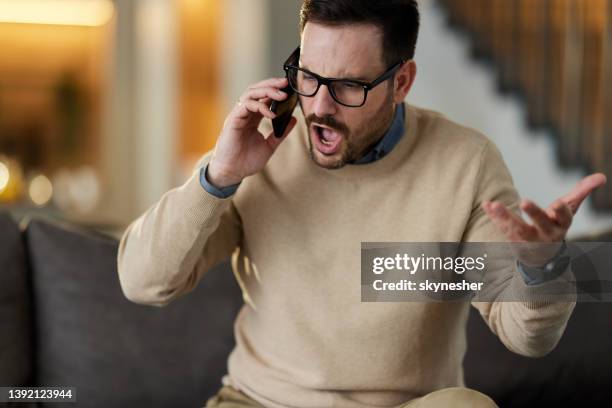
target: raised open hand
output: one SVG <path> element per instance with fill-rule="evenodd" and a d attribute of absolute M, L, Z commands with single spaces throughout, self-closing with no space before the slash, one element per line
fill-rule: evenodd
<path fill-rule="evenodd" d="M 606 176 L 600 172 L 584 178 L 566 195 L 556 200 L 546 209 L 542 209 L 530 200 L 522 200 L 520 207 L 530 218 L 534 223 L 530 224 L 514 213 L 501 203 L 494 201 L 486 201 L 481 204 L 484 211 L 506 236 L 510 242 L 539 243 L 559 243 L 564 240 L 571 225 L 573 218 L 583 201 L 597 188 L 603 186 L 606 182 Z"/>

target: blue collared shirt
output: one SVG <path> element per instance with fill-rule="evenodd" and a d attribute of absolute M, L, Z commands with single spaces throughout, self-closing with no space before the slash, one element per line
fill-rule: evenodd
<path fill-rule="evenodd" d="M 405 108 L 403 103 L 398 105 L 396 109 L 394 118 L 390 127 L 384 136 L 379 141 L 372 150 L 353 163 L 357 165 L 370 163 L 380 159 L 389 153 L 397 144 L 399 142 L 405 131 Z"/>
<path fill-rule="evenodd" d="M 237 190 L 240 184 L 239 183 L 222 188 L 218 188 L 211 184 L 208 180 L 207 176 L 208 164 L 200 169 L 200 183 L 207 192 L 214 196 L 218 198 L 228 198 L 232 196 Z"/>

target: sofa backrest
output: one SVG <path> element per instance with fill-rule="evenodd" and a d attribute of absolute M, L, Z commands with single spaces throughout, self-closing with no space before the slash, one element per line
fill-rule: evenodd
<path fill-rule="evenodd" d="M 209 271 L 195 291 L 162 308 L 136 305 L 125 298 L 119 285 L 116 262 L 118 244 L 115 240 L 61 227 L 41 221 L 31 221 L 26 230 L 29 256 L 31 263 L 36 322 L 36 384 L 73 386 L 77 388 L 77 406 L 146 407 L 200 407 L 221 386 L 220 379 L 225 374 L 228 355 L 233 347 L 233 320 L 242 303 L 240 292 L 227 263 Z"/>
<path fill-rule="evenodd" d="M 609 407 L 612 400 L 612 309 L 612 303 L 578 303 L 569 321 L 564 334 L 555 349 L 543 358 L 527 358 L 510 352 L 490 330 L 476 310 L 472 308 L 467 328 L 468 336 L 468 350 L 464 362 L 465 377 L 466 385 L 480 391 L 493 398 L 500 407 L 508 408 L 562 406 Z"/>
<path fill-rule="evenodd" d="M 30 290 L 26 259 L 22 236 L 18 227 L 8 213 L 2 212 L 0 216 L 0 386 L 24 386 L 30 382 L 32 375 L 32 327 Z"/>

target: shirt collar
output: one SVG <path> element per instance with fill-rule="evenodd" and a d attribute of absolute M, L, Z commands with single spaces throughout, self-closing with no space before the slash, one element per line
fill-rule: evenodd
<path fill-rule="evenodd" d="M 391 125 L 387 132 L 385 134 L 371 150 L 359 159 L 352 163 L 357 165 L 366 164 L 373 162 L 380 159 L 389 153 L 397 144 L 403 135 L 405 130 L 405 108 L 403 102 L 396 107 L 395 115 Z"/>

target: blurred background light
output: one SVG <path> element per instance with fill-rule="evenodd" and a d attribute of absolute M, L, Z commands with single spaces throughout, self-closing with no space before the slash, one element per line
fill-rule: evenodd
<path fill-rule="evenodd" d="M 10 177 L 10 175 L 8 167 L 2 162 L 0 162 L 0 192 L 1 192 L 7 187 Z"/>
<path fill-rule="evenodd" d="M 46 205 L 50 200 L 53 194 L 53 188 L 51 183 L 49 179 L 45 176 L 41 174 L 36 176 L 31 180 L 29 188 L 29 194 L 30 198 L 35 205 L 42 206 Z"/>
<path fill-rule="evenodd" d="M 101 192 L 101 187 L 99 178 L 95 170 L 89 166 L 82 166 L 75 169 L 63 168 L 59 169 L 53 176 L 53 182 L 54 190 L 51 198 L 56 207 L 67 213 L 76 214 L 86 214 L 94 210 L 100 198 Z"/>
<path fill-rule="evenodd" d="M 14 202 L 19 199 L 23 191 L 23 171 L 18 161 L 9 157 L 2 156 L 0 159 L 0 204 Z"/>
<path fill-rule="evenodd" d="M 87 26 L 100 26 L 105 24 L 112 18 L 114 11 L 114 4 L 109 0 L 0 0 L 0 22 L 9 23 L 43 24 L 54 25 Z"/>

